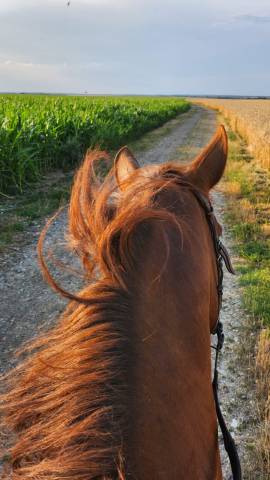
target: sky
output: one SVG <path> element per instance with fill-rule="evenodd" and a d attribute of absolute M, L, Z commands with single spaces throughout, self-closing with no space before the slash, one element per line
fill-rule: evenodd
<path fill-rule="evenodd" d="M 107 94 L 185 94 L 242 95 L 270 95 L 270 0 L 69 0 L 0 0 L 0 91 L 31 92 L 52 92 Z"/>

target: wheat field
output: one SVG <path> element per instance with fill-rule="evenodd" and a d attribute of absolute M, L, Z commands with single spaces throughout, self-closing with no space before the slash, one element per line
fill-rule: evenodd
<path fill-rule="evenodd" d="M 253 458 L 250 450 L 253 465 L 251 475 L 246 474 L 245 479 L 255 479 L 270 480 L 270 300 L 269 291 L 270 269 L 270 241 L 269 220 L 270 206 L 269 202 L 270 184 L 270 100 L 255 100 L 192 98 L 192 102 L 220 111 L 225 120 L 225 124 L 228 128 L 229 146 L 229 157 L 224 190 L 227 194 L 229 209 L 228 219 L 232 233 L 236 240 L 235 246 L 241 260 L 239 281 L 242 288 L 242 299 L 245 310 L 249 317 L 250 331 L 256 332 L 256 345 L 254 353 L 250 353 L 249 361 L 249 378 L 255 379 L 257 393 L 255 404 L 258 423 L 253 446 Z M 253 158 L 246 152 L 245 141 Z M 245 142 L 237 137 L 234 132 L 239 133 Z M 257 468 L 259 477 L 255 472 Z"/>
<path fill-rule="evenodd" d="M 194 98 L 193 101 L 218 110 L 228 119 L 233 130 L 240 134 L 246 141 L 250 152 L 260 164 L 262 167 L 270 169 L 270 99 L 226 99 Z"/>

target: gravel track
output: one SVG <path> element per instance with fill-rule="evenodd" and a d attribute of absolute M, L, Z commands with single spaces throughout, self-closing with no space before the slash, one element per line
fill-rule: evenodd
<path fill-rule="evenodd" d="M 32 241 L 26 245 L 13 255 L 3 256 L 0 277 L 1 307 L 0 312 L 0 336 L 1 340 L 0 363 L 0 370 L 4 371 L 15 363 L 11 353 L 24 341 L 36 335 L 39 329 L 47 328 L 54 323 L 67 302 L 51 291 L 44 282 L 37 263 L 36 246 L 38 236 L 44 220 L 31 229 Z M 247 392 L 245 384 L 245 373 L 237 363 L 237 350 L 239 346 L 241 327 L 245 319 L 241 307 L 241 293 L 236 277 L 225 274 L 225 286 L 222 319 L 225 329 L 226 339 L 220 363 L 220 398 L 223 411 L 237 443 L 241 446 L 240 451 L 242 461 L 244 465 L 248 463 L 248 446 L 252 439 L 248 420 L 253 409 L 252 392 Z M 135 152 L 140 163 L 159 163 L 170 160 L 190 161 L 211 138 L 217 125 L 216 112 L 197 106 L 192 106 L 191 110 L 144 137 L 148 145 L 143 149 L 139 141 L 134 144 Z M 55 222 L 48 236 L 47 245 L 53 247 L 64 262 L 71 264 L 68 252 L 63 250 L 63 244 L 66 216 L 64 212 Z M 224 195 L 219 191 L 215 191 L 213 197 L 216 213 L 224 227 L 225 244 L 230 250 L 234 248 L 228 227 L 224 226 L 223 213 L 226 208 Z M 76 291 L 80 286 L 80 281 L 68 272 L 60 272 L 57 278 L 69 291 Z M 229 479 L 230 475 L 227 460 L 223 458 L 224 479 Z M 243 477 L 255 479 L 255 475 Z"/>

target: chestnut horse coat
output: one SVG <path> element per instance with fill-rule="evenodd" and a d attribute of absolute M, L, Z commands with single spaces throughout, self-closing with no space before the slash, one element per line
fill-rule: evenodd
<path fill-rule="evenodd" d="M 85 274 L 85 287 L 78 293 L 66 292 L 51 276 L 42 252 L 42 245 L 48 226 L 40 237 L 39 252 L 44 275 L 54 289 L 71 300 L 55 327 L 23 348 L 24 357 L 4 379 L 6 390 L 1 396 L 3 417 L 2 426 L 10 439 L 3 478 L 30 480 L 129 480 L 222 480 L 217 434 L 217 423 L 211 381 L 210 333 L 218 316 L 217 279 L 215 253 L 205 214 L 193 193 L 195 189 L 207 196 L 223 174 L 227 155 L 227 138 L 224 128 L 220 126 L 211 142 L 190 165 L 166 164 L 140 167 L 128 147 L 122 148 L 116 156 L 113 168 L 104 181 L 99 174 L 99 164 L 109 159 L 107 153 L 95 151 L 88 153 L 75 178 L 69 210 L 69 243 L 81 260 Z"/>

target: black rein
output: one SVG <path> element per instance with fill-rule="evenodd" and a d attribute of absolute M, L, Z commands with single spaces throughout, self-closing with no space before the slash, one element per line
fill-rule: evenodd
<path fill-rule="evenodd" d="M 208 225 L 210 229 L 215 251 L 218 277 L 217 287 L 218 299 L 218 319 L 213 334 L 217 334 L 217 344 L 213 347 L 216 351 L 214 369 L 214 374 L 212 384 L 217 417 L 222 434 L 225 448 L 229 458 L 233 477 L 231 478 L 234 480 L 242 480 L 241 466 L 235 442 L 228 429 L 221 410 L 218 395 L 218 355 L 223 346 L 224 340 L 223 325 L 220 319 L 220 312 L 222 304 L 223 286 L 223 260 L 229 273 L 233 274 L 235 273 L 231 263 L 229 255 L 225 247 L 222 243 L 216 229 L 216 221 L 212 205 L 209 199 L 206 197 L 199 190 L 192 189 L 192 191 L 205 212 Z"/>

